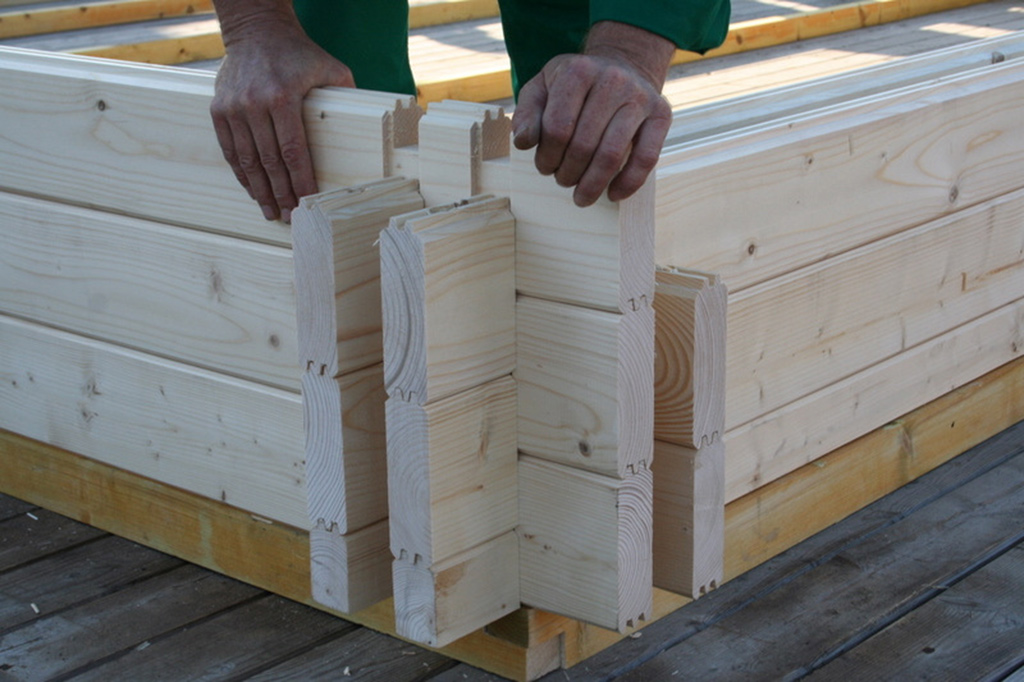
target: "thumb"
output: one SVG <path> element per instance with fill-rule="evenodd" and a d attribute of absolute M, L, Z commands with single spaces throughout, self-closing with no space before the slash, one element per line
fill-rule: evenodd
<path fill-rule="evenodd" d="M 548 99 L 548 93 L 543 74 L 538 74 L 521 88 L 512 121 L 513 142 L 518 149 L 525 150 L 537 146 L 540 141 L 540 136 L 543 113 Z"/>

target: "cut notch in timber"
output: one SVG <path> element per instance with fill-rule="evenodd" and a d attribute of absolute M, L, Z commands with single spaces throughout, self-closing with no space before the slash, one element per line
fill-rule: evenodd
<path fill-rule="evenodd" d="M 518 544 L 514 531 L 518 521 L 517 455 L 516 438 L 517 392 L 511 373 L 515 366 L 514 223 L 506 199 L 479 197 L 459 203 L 396 216 L 380 235 L 383 309 L 388 473 L 396 623 L 398 634 L 434 646 L 444 645 L 518 608 Z"/>

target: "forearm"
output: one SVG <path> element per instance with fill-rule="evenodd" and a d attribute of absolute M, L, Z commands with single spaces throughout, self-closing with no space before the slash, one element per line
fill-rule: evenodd
<path fill-rule="evenodd" d="M 661 92 L 676 46 L 667 39 L 644 29 L 627 24 L 613 21 L 603 21 L 595 24 L 588 34 L 584 50 L 584 54 L 608 58 L 627 63 L 645 78 L 657 91 Z"/>

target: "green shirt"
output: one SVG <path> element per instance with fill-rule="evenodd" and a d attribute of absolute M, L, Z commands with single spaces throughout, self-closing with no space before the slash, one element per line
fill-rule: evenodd
<path fill-rule="evenodd" d="M 511 59 L 514 91 L 538 73 L 551 58 L 559 54 L 579 52 L 590 26 L 600 21 L 611 20 L 639 27 L 667 38 L 681 49 L 703 52 L 721 44 L 727 32 L 730 12 L 730 0 L 499 0 L 506 45 Z M 361 88 L 415 94 L 415 86 L 408 60 L 408 0 L 294 0 L 295 9 L 301 23 L 311 38 L 352 70 L 357 85 Z"/>

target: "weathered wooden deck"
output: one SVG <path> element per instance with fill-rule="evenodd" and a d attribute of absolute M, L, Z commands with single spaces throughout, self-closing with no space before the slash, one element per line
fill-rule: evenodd
<path fill-rule="evenodd" d="M 791 680 L 809 677 L 826 680 L 1003 680 L 1024 674 L 1024 421 L 965 454 L 646 629 L 575 668 L 550 674 L 548 680 Z M 436 654 L 354 625 L 8 497 L 0 497 L 0 681 L 48 680 L 291 680 L 334 679 L 450 682 L 499 679 Z"/>

